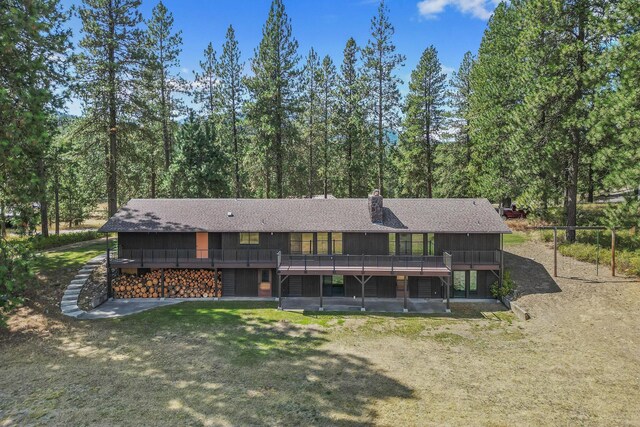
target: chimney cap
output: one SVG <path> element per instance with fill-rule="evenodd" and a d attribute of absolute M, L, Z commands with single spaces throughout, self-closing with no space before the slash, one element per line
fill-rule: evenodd
<path fill-rule="evenodd" d="M 373 196 L 380 196 L 380 190 L 378 189 L 374 189 L 372 193 Z"/>

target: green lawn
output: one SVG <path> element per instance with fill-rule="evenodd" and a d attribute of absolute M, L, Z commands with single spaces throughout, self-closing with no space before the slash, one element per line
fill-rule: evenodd
<path fill-rule="evenodd" d="M 521 232 L 515 231 L 511 234 L 505 234 L 504 237 L 504 244 L 507 245 L 511 245 L 520 244 L 525 242 L 529 240 L 530 238 L 528 234 Z"/>
<path fill-rule="evenodd" d="M 49 271 L 59 269 L 64 269 L 79 268 L 92 258 L 106 252 L 106 243 L 103 241 L 92 241 L 84 243 L 78 243 L 77 247 L 69 249 L 47 251 L 42 253 L 36 260 L 36 266 L 39 271 Z M 116 244 L 116 241 L 110 241 L 114 248 Z"/>

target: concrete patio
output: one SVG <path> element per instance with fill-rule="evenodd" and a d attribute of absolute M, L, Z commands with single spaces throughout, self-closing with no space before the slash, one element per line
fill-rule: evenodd
<path fill-rule="evenodd" d="M 391 298 L 370 298 L 365 298 L 365 312 L 392 313 L 403 313 L 404 301 L 401 297 L 397 299 Z M 419 313 L 426 314 L 446 312 L 446 304 L 440 299 L 415 299 L 409 298 L 407 302 L 408 313 Z M 323 297 L 323 311 L 361 311 L 362 301 L 360 298 L 339 297 Z M 320 299 L 317 297 L 288 297 L 283 299 L 282 305 L 284 310 L 295 310 L 318 311 L 320 308 Z"/>

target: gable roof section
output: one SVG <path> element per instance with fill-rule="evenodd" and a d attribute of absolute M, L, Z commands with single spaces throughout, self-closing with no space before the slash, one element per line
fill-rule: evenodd
<path fill-rule="evenodd" d="M 100 228 L 99 232 L 321 232 L 325 231 L 342 232 L 373 232 L 498 233 L 505 234 L 511 232 L 487 199 L 384 199 L 384 224 L 373 224 L 370 219 L 367 199 L 132 199 Z"/>

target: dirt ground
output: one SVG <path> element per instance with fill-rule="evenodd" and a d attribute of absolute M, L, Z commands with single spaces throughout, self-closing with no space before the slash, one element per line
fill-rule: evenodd
<path fill-rule="evenodd" d="M 374 425 L 640 425 L 640 284 L 636 280 L 608 277 L 605 268 L 597 279 L 593 266 L 562 258 L 558 284 L 550 279 L 552 252 L 540 243 L 528 242 L 508 247 L 507 264 L 523 295 L 518 300 L 533 316 L 528 322 L 516 320 L 506 312 L 480 313 L 488 307 L 459 304 L 453 307 L 458 316 L 401 317 L 360 314 L 308 314 L 234 308 L 221 309 L 202 303 L 177 305 L 114 321 L 72 321 L 40 314 L 50 322 L 45 330 L 21 328 L 0 340 L 0 425 L 25 424 L 70 425 Z"/>

